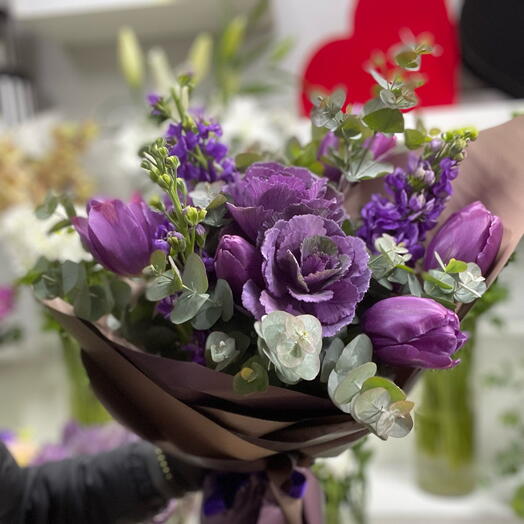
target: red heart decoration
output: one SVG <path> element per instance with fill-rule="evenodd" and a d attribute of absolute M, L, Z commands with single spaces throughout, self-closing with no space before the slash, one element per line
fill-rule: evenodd
<path fill-rule="evenodd" d="M 309 94 L 313 88 L 319 87 L 328 92 L 345 85 L 348 95 L 348 103 L 363 103 L 370 99 L 374 82 L 371 76 L 363 68 L 375 51 L 387 51 L 400 41 L 400 33 L 407 28 L 416 36 L 425 33 L 432 34 L 435 45 L 442 51 L 439 56 L 426 55 L 422 57 L 422 67 L 418 73 L 424 76 L 427 83 L 417 90 L 421 106 L 428 106 L 452 104 L 456 101 L 459 52 L 456 29 L 449 17 L 444 0 L 359 0 L 354 12 L 354 34 L 343 39 L 333 40 L 321 45 L 308 62 L 302 80 L 301 105 L 304 115 L 309 115 L 312 105 L 309 99 Z"/>

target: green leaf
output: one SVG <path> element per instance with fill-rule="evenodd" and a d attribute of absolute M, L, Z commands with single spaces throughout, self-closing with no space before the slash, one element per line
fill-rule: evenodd
<path fill-rule="evenodd" d="M 355 233 L 355 229 L 350 219 L 345 219 L 342 224 L 341 228 L 346 235 L 349 236 L 353 236 Z"/>
<path fill-rule="evenodd" d="M 35 209 L 35 214 L 38 219 L 43 220 L 50 218 L 55 212 L 59 202 L 58 197 L 57 197 L 51 193 L 48 193 L 43 203 Z"/>
<path fill-rule="evenodd" d="M 89 289 L 87 285 L 85 285 L 80 288 L 76 294 L 73 305 L 75 315 L 83 319 L 89 320 L 91 316 L 91 299 Z"/>
<path fill-rule="evenodd" d="M 100 285 L 95 285 L 89 287 L 90 301 L 90 311 L 87 320 L 94 321 L 98 320 L 103 316 L 110 313 L 114 304 L 112 297 L 109 297 L 105 288 Z"/>
<path fill-rule="evenodd" d="M 338 373 L 344 373 L 362 365 L 370 361 L 372 357 L 373 346 L 369 337 L 365 334 L 359 334 L 348 344 L 344 348 L 337 362 L 335 369 Z"/>
<path fill-rule="evenodd" d="M 67 260 L 61 265 L 62 279 L 62 290 L 65 296 L 72 291 L 76 286 L 85 282 L 86 276 L 84 265 L 80 264 Z"/>
<path fill-rule="evenodd" d="M 521 484 L 515 491 L 512 498 L 511 502 L 511 506 L 517 516 L 524 519 L 524 484 Z"/>
<path fill-rule="evenodd" d="M 378 162 L 372 159 L 370 153 L 368 158 L 367 158 L 362 161 L 358 159 L 353 160 L 350 165 L 350 171 L 345 174 L 347 180 L 351 182 L 358 182 L 364 180 L 374 179 L 392 172 L 393 170 L 393 165 L 388 163 Z"/>
<path fill-rule="evenodd" d="M 370 378 L 365 381 L 362 387 L 362 392 L 375 388 L 382 388 L 386 390 L 389 394 L 392 402 L 402 401 L 406 399 L 406 395 L 402 389 L 400 388 L 390 380 L 386 378 L 378 376 L 375 376 Z"/>
<path fill-rule="evenodd" d="M 415 50 L 407 49 L 395 55 L 394 59 L 395 63 L 404 69 L 411 71 L 416 71 L 420 68 L 421 60 L 419 55 Z"/>
<path fill-rule="evenodd" d="M 62 219 L 54 224 L 47 232 L 47 234 L 52 234 L 63 229 L 67 227 L 71 227 L 71 221 L 68 219 Z"/>
<path fill-rule="evenodd" d="M 209 71 L 212 57 L 213 43 L 213 37 L 208 33 L 199 33 L 194 40 L 188 53 L 188 61 L 190 65 L 193 78 L 194 85 L 199 84 L 207 75 Z"/>
<path fill-rule="evenodd" d="M 195 253 L 191 253 L 187 258 L 182 276 L 182 280 L 185 286 L 186 286 L 197 294 L 205 293 L 208 288 L 208 281 L 207 274 L 203 260 Z"/>
<path fill-rule="evenodd" d="M 452 258 L 446 266 L 444 270 L 448 273 L 460 273 L 466 271 L 468 267 L 466 262 L 461 261 L 454 258 Z"/>
<path fill-rule="evenodd" d="M 283 39 L 279 42 L 277 42 L 272 51 L 269 58 L 273 62 L 279 62 L 283 60 L 287 56 L 294 46 L 294 42 L 293 38 L 290 37 Z"/>
<path fill-rule="evenodd" d="M 148 301 L 156 302 L 176 293 L 182 289 L 180 278 L 176 276 L 173 270 L 168 270 L 151 281 L 146 288 L 146 297 Z"/>
<path fill-rule="evenodd" d="M 250 359 L 244 364 L 242 368 L 235 376 L 233 380 L 233 389 L 238 394 L 245 395 L 256 392 L 261 392 L 266 390 L 269 384 L 269 378 L 266 370 L 260 363 L 253 359 Z"/>
<path fill-rule="evenodd" d="M 63 207 L 66 212 L 67 216 L 69 220 L 77 216 L 76 210 L 73 202 L 69 196 L 65 194 L 63 194 L 58 197 L 59 202 Z"/>
<path fill-rule="evenodd" d="M 380 417 L 389 406 L 391 400 L 388 391 L 382 388 L 373 388 L 359 394 L 354 400 L 353 405 L 352 413 L 355 419 L 365 424 L 371 425 L 377 422 Z"/>
<path fill-rule="evenodd" d="M 209 295 L 205 293 L 184 293 L 179 297 L 178 297 L 170 317 L 171 321 L 175 324 L 181 324 L 190 320 L 196 315 L 209 298 Z"/>
<path fill-rule="evenodd" d="M 121 280 L 117 279 L 111 280 L 109 285 L 115 304 L 118 309 L 122 310 L 128 305 L 131 298 L 131 287 L 125 282 Z"/>
<path fill-rule="evenodd" d="M 419 130 L 413 129 L 407 129 L 404 131 L 405 143 L 406 147 L 412 150 L 420 148 L 421 146 L 429 140 L 427 136 Z"/>
<path fill-rule="evenodd" d="M 431 284 L 441 289 L 445 293 L 450 293 L 454 290 L 456 285 L 454 280 L 452 276 L 438 270 L 431 270 L 427 273 L 422 273 L 422 277 L 425 282 L 424 287 L 426 293 L 431 294 L 432 287 L 425 285 L 427 284 Z"/>
<path fill-rule="evenodd" d="M 201 330 L 205 330 L 209 329 L 215 325 L 222 315 L 222 311 L 221 307 L 215 306 L 209 301 L 201 308 L 193 319 L 191 323 L 194 329 Z"/>
<path fill-rule="evenodd" d="M 262 160 L 262 156 L 257 153 L 241 153 L 235 156 L 235 165 L 238 170 L 243 171 L 253 164 Z"/>
<path fill-rule="evenodd" d="M 417 297 L 421 297 L 422 295 L 422 288 L 419 280 L 416 275 L 409 273 L 408 274 L 408 286 L 410 294 Z"/>
<path fill-rule="evenodd" d="M 327 382 L 331 373 L 335 369 L 336 364 L 340 357 L 344 348 L 344 343 L 340 338 L 336 337 L 330 341 L 328 346 L 323 348 L 323 357 L 321 367 L 320 382 Z"/>
<path fill-rule="evenodd" d="M 285 153 L 287 158 L 292 162 L 299 157 L 302 152 L 302 147 L 300 143 L 296 137 L 291 137 L 287 142 L 285 148 Z"/>
<path fill-rule="evenodd" d="M 160 273 L 164 272 L 166 265 L 167 261 L 167 257 L 165 252 L 161 250 L 157 250 L 152 253 L 150 260 L 150 264 L 152 265 L 155 272 Z"/>
<path fill-rule="evenodd" d="M 221 305 L 221 317 L 224 322 L 230 321 L 233 316 L 234 310 L 234 303 L 232 291 L 227 281 L 223 279 L 218 279 L 215 288 L 213 298 L 214 301 Z"/>
<path fill-rule="evenodd" d="M 364 382 L 371 377 L 374 376 L 377 370 L 377 365 L 372 362 L 368 362 L 360 366 L 351 370 L 340 382 L 334 393 L 333 400 L 338 404 L 348 404 L 354 396 L 359 393 Z"/>
<path fill-rule="evenodd" d="M 225 29 L 219 43 L 219 49 L 221 57 L 224 61 L 231 59 L 238 51 L 244 42 L 247 20 L 245 16 L 239 15 L 231 20 Z"/>
<path fill-rule="evenodd" d="M 404 131 L 404 117 L 400 110 L 396 109 L 384 108 L 364 116 L 363 120 L 370 129 L 385 133 L 396 133 Z"/>
<path fill-rule="evenodd" d="M 345 119 L 341 125 L 337 129 L 335 133 L 339 137 L 348 139 L 360 137 L 362 135 L 364 128 L 360 120 L 357 116 L 353 115 L 347 115 Z"/>

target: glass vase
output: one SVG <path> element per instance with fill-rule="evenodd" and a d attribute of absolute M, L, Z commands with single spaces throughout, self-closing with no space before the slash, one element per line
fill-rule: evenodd
<path fill-rule="evenodd" d="M 467 319 L 462 322 L 462 329 L 469 332 L 469 340 L 457 355 L 461 360 L 461 364 L 451 370 L 431 371 L 426 372 L 422 380 L 422 399 L 415 414 L 417 477 L 418 485 L 424 490 L 433 494 L 452 496 L 466 495 L 474 490 L 476 482 L 475 461 L 475 425 L 472 386 L 472 357 L 475 340 L 475 321 Z"/>
<path fill-rule="evenodd" d="M 98 425 L 112 420 L 110 415 L 98 400 L 91 389 L 90 384 L 81 360 L 81 353 L 79 344 L 75 339 L 66 333 L 61 332 L 60 336 L 62 344 L 63 354 L 66 369 L 69 381 L 70 413 L 72 418 L 81 425 Z"/>

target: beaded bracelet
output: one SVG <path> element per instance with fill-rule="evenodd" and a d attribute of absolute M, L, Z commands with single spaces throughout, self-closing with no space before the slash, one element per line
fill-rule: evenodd
<path fill-rule="evenodd" d="M 173 480 L 173 476 L 165 455 L 162 450 L 156 447 L 154 451 L 155 451 L 156 457 L 161 470 L 164 476 L 165 480 L 169 482 Z"/>

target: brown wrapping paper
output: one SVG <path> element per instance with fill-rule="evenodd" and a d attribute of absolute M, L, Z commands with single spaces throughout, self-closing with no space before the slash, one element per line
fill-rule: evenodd
<path fill-rule="evenodd" d="M 214 469 L 241 471 L 271 470 L 271 458 L 287 452 L 299 457 L 316 457 L 338 452 L 368 433 L 364 427 L 336 409 L 329 400 L 282 388 L 270 387 L 267 392 L 243 397 L 235 394 L 232 387 L 232 377 L 195 364 L 168 359 L 144 353 L 106 330 L 74 317 L 71 306 L 56 298 L 46 303 L 59 322 L 79 340 L 84 352 L 84 362 L 95 391 L 115 418 L 143 437 L 193 463 Z M 454 194 L 440 222 L 470 202 L 480 200 L 494 213 L 501 217 L 504 227 L 502 245 L 496 262 L 487 279 L 491 283 L 507 261 L 524 232 L 524 116 L 503 125 L 482 132 L 476 142 L 472 143 L 454 186 Z M 354 214 L 378 187 L 376 183 L 358 185 L 347 197 L 347 207 Z M 419 375 L 419 370 L 399 369 L 396 381 L 407 389 Z"/>

